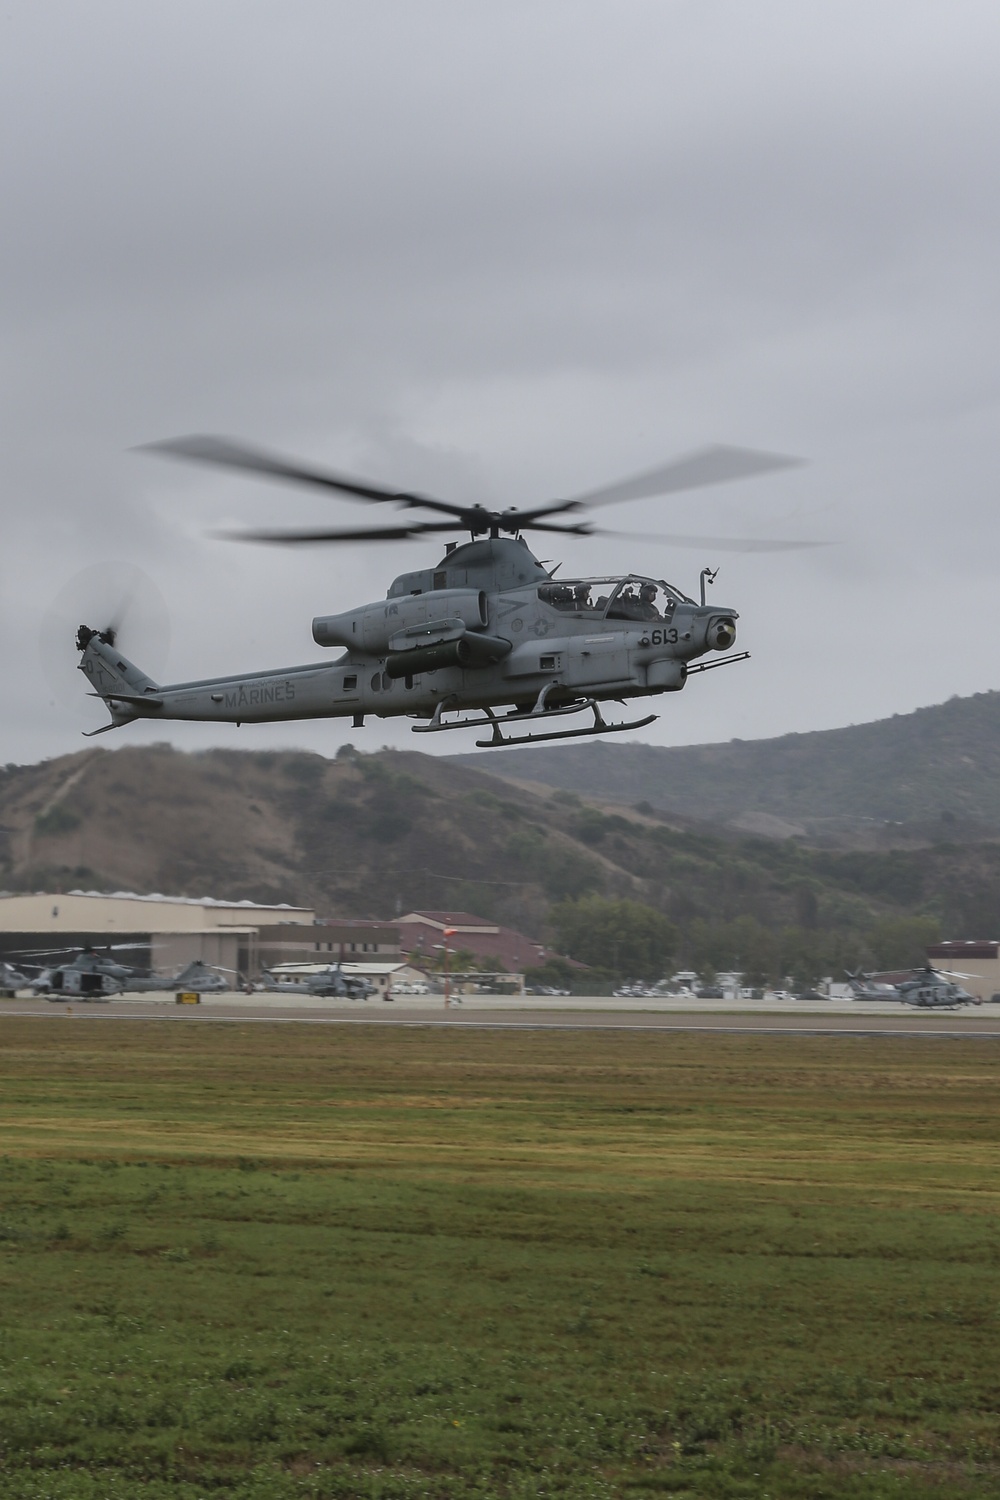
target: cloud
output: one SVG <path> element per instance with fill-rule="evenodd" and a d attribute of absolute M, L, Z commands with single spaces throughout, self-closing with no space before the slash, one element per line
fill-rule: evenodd
<path fill-rule="evenodd" d="M 36 673 L 33 648 L 47 603 L 77 571 L 111 555 L 146 569 L 167 599 L 173 619 L 170 669 L 181 677 L 310 659 L 310 616 L 383 595 L 392 575 L 434 560 L 423 545 L 273 555 L 208 540 L 215 524 L 358 519 L 358 507 L 230 477 L 178 469 L 128 451 L 146 440 L 192 430 L 224 431 L 410 487 L 516 504 L 591 487 L 714 439 L 805 454 L 809 469 L 711 493 L 625 507 L 615 521 L 642 529 L 748 534 L 773 523 L 835 538 L 838 547 L 794 559 L 727 559 L 718 586 L 741 612 L 754 663 L 691 685 L 648 734 L 664 742 L 757 735 L 859 720 L 995 685 L 995 434 L 998 399 L 997 203 L 999 13 L 987 4 L 872 6 L 574 1 L 547 5 L 236 3 L 149 8 L 98 0 L 90 7 L 14 5 L 0 24 L 0 129 L 15 146 L 3 159 L 2 510 L 0 629 L 22 644 L 0 666 L 8 760 L 60 753 L 77 745 L 86 700 L 53 702 Z M 639 567 L 694 585 L 701 559 L 608 544 L 566 544 L 564 572 Z M 336 724 L 235 731 L 175 727 L 176 743 L 339 743 L 348 731 Z M 374 727 L 371 740 L 413 743 L 403 724 Z"/>

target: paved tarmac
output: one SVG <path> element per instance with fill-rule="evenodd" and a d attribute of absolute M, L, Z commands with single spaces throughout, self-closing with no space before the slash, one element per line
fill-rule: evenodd
<path fill-rule="evenodd" d="M 422 1026 L 476 1029 L 555 1030 L 626 1030 L 806 1035 L 905 1036 L 1000 1039 L 1000 1006 L 969 1007 L 956 1011 L 924 1011 L 905 1008 L 897 1002 L 711 1002 L 695 1007 L 688 1001 L 610 997 L 567 998 L 559 997 L 508 998 L 472 995 L 445 1008 L 441 997 L 406 997 L 393 1001 L 342 1002 L 301 996 L 209 995 L 198 1005 L 178 1005 L 172 994 L 150 994 L 138 997 L 116 997 L 104 1002 L 72 1000 L 54 1002 L 39 998 L 0 1000 L 0 1015 L 99 1020 L 169 1020 L 184 1024 L 227 1022 L 285 1024 Z"/>

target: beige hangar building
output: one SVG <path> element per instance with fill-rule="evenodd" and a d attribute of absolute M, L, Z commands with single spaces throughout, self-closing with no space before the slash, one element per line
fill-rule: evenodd
<path fill-rule="evenodd" d="M 930 945 L 926 950 L 929 963 L 937 968 L 957 974 L 956 982 L 978 999 L 989 1002 L 995 994 L 1000 993 L 1000 941 L 951 941 Z"/>
<path fill-rule="evenodd" d="M 201 898 L 74 891 L 67 894 L 0 895 L 0 955 L 16 963 L 18 954 L 87 946 L 128 945 L 121 961 L 171 971 L 194 959 L 244 975 L 258 973 L 262 949 L 314 949 L 315 914 L 311 909 Z M 285 941 L 275 946 L 267 940 L 280 927 Z M 289 940 L 303 928 L 301 946 Z"/>

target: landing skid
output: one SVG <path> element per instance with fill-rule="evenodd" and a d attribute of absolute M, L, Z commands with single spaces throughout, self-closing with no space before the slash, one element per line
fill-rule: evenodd
<path fill-rule="evenodd" d="M 504 737 L 501 733 L 501 723 L 493 717 L 492 736 L 489 740 L 476 740 L 477 747 L 491 748 L 578 737 L 586 737 L 631 730 L 647 726 L 657 719 L 657 714 L 650 714 L 638 720 L 612 724 L 605 722 L 596 703 L 592 702 L 583 706 L 591 708 L 594 714 L 594 725 L 590 727 L 524 735 L 516 737 Z M 549 711 L 540 717 L 548 718 L 553 711 Z"/>
<path fill-rule="evenodd" d="M 440 703 L 430 724 L 413 726 L 414 732 L 425 733 L 484 726 L 490 726 L 491 738 L 475 741 L 477 747 L 492 748 L 569 738 L 586 737 L 626 731 L 647 726 L 657 719 L 657 714 L 650 714 L 638 720 L 623 723 L 607 724 L 595 699 L 585 699 L 560 707 L 553 708 L 537 707 L 528 711 L 515 711 L 500 718 L 488 707 L 481 717 L 460 719 L 446 723 L 440 718 L 445 705 Z M 589 710 L 594 714 L 594 725 L 584 728 L 558 730 L 512 737 L 503 735 L 502 730 L 511 725 L 521 723 L 544 724 L 552 719 Z"/>

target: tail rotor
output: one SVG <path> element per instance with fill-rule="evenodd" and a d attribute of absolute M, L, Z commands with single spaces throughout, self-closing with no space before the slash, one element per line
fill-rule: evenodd
<path fill-rule="evenodd" d="M 131 563 L 108 560 L 86 567 L 69 578 L 54 597 L 43 618 L 39 640 L 39 655 L 53 705 L 76 704 L 80 694 L 79 655 L 94 636 L 106 646 L 116 646 L 141 662 L 155 680 L 163 676 L 170 644 L 170 620 L 166 600 L 150 576 L 142 569 Z"/>

